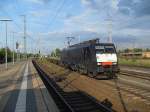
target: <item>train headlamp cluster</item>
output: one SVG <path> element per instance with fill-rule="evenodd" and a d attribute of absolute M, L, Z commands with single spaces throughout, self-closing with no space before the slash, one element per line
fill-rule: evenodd
<path fill-rule="evenodd" d="M 102 62 L 98 62 L 97 65 L 102 65 Z M 112 65 L 116 65 L 117 63 L 118 62 L 113 62 Z"/>
<path fill-rule="evenodd" d="M 100 62 L 98 62 L 97 65 L 102 65 L 102 63 Z"/>
<path fill-rule="evenodd" d="M 113 62 L 113 65 L 116 65 L 117 63 L 118 62 Z"/>

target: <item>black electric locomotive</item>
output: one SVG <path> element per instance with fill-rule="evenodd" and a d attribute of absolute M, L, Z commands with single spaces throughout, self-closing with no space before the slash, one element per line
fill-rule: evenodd
<path fill-rule="evenodd" d="M 116 76 L 116 72 L 119 72 L 117 55 L 115 47 L 113 43 L 101 43 L 100 44 L 99 39 L 93 39 L 95 40 L 91 40 L 83 42 L 78 44 L 72 45 L 67 48 L 63 49 L 61 54 L 61 58 L 60 60 L 63 65 L 68 67 L 72 69 L 73 70 L 79 71 L 83 73 L 85 73 L 89 75 L 94 77 L 100 74 L 107 74 L 107 76 L 112 78 L 112 77 Z"/>

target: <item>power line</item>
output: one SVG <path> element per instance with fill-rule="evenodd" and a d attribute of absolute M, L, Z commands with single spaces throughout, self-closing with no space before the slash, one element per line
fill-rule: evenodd
<path fill-rule="evenodd" d="M 5 22 L 6 28 L 6 40 L 5 53 L 5 67 L 7 70 L 7 56 L 8 58 L 7 53 L 7 46 L 8 48 L 7 43 L 7 22 L 11 21 L 13 20 L 7 19 L 1 19 L 0 21 Z"/>
<path fill-rule="evenodd" d="M 62 4 L 60 6 L 57 10 L 55 14 L 52 18 L 50 22 L 47 26 L 46 29 L 48 29 L 49 25 L 51 27 L 53 23 L 62 9 L 63 8 L 65 3 L 66 3 L 66 0 L 63 0 Z M 23 30 L 21 26 L 20 28 L 20 24 L 19 26 L 18 23 L 15 21 L 13 21 L 14 25 L 20 30 Z M 12 17 L 7 13 L 9 12 L 7 12 L 1 7 L 2 10 L 1 11 L 10 18 L 12 19 Z M 26 37 L 27 37 L 32 40 L 35 41 L 37 41 L 35 39 L 31 37 L 28 33 L 26 33 Z M 18 2 L 17 0 L 15 1 Z"/>
<path fill-rule="evenodd" d="M 56 18 L 60 12 L 62 8 L 63 8 L 65 3 L 66 3 L 66 0 L 63 0 L 62 4 L 60 6 L 53 17 L 50 22 L 47 26 L 46 29 L 48 29 L 49 25 L 51 27 L 53 22 L 54 22 Z M 2 10 L 0 10 L 4 12 L 3 13 L 7 15 L 11 20 L 13 18 L 1 7 Z M 21 27 L 16 23 L 18 22 L 13 21 L 13 23 L 14 23 L 17 28 L 18 26 L 19 31 L 21 28 L 23 31 L 22 27 Z M 26 33 L 27 37 L 29 37 L 30 40 L 31 38 L 34 42 L 36 40 L 34 39 L 27 33 L 27 35 Z M 18 2 L 17 0 L 16 2 Z"/>
<path fill-rule="evenodd" d="M 52 24 L 60 12 L 62 8 L 63 8 L 66 1 L 67 0 L 63 0 L 62 4 L 60 6 L 53 17 L 50 22 L 47 26 L 46 29 L 50 26 L 50 28 Z"/>
<path fill-rule="evenodd" d="M 15 55 L 14 57 L 15 50 L 14 43 L 15 45 L 14 40 L 14 36 L 16 32 L 12 32 L 13 36 L 12 34 L 13 38 L 13 64 L 14 66 L 14 61 Z"/>
<path fill-rule="evenodd" d="M 7 15 L 10 19 L 14 19 L 7 13 L 9 12 L 6 12 L 1 6 L 1 11 L 3 11 L 3 13 Z M 23 30 L 23 28 L 19 25 L 18 25 L 16 21 L 15 23 L 15 19 L 13 22 L 16 27 L 18 27 L 19 30 Z M 31 37 L 27 32 L 26 35 L 26 36 L 30 38 L 29 39 L 33 40 L 34 42 L 35 40 L 35 39 Z"/>
<path fill-rule="evenodd" d="M 13 22 L 16 27 L 17 28 L 21 31 L 24 29 L 15 21 L 13 21 Z M 32 41 L 34 42 L 37 41 L 33 38 L 26 32 L 26 38 L 28 38 Z M 13 18 L 2 8 L 1 7 L 2 11 L 1 9 L 2 13 L 3 13 L 9 17 L 11 19 Z M 24 50 L 25 51 L 28 49 Z"/>
<path fill-rule="evenodd" d="M 108 36 L 109 34 L 108 41 L 110 43 L 112 43 L 112 20 L 109 20 L 111 21 L 107 21 L 109 22 L 108 25 Z"/>

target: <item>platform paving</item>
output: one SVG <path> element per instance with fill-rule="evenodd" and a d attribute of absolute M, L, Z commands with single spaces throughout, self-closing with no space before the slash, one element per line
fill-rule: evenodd
<path fill-rule="evenodd" d="M 36 71 L 31 61 L 28 61 L 28 62 L 22 65 L 22 67 L 18 68 L 17 73 L 15 72 L 14 74 L 16 73 L 16 78 L 17 79 L 13 80 L 13 83 L 9 85 L 14 85 L 14 88 L 9 91 L 6 92 L 5 95 L 0 95 L 0 112 L 59 112 L 58 108 L 49 94 L 48 91 L 44 85 L 42 81 Z M 3 103 L 4 102 L 6 103 Z"/>

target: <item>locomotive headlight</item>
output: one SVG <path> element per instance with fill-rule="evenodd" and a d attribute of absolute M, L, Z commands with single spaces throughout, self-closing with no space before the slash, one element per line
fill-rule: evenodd
<path fill-rule="evenodd" d="M 98 62 L 97 65 L 102 65 L 102 63 L 100 62 Z"/>
<path fill-rule="evenodd" d="M 117 63 L 118 62 L 113 62 L 113 65 L 116 65 Z"/>

